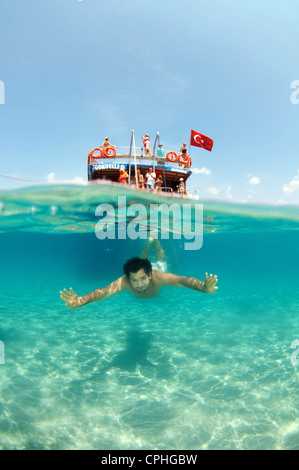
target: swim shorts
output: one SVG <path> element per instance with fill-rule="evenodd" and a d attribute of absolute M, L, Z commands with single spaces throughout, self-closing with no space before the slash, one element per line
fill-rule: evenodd
<path fill-rule="evenodd" d="M 167 272 L 167 263 L 164 261 L 157 261 L 152 263 L 152 269 L 155 269 L 163 271 L 163 272 Z"/>

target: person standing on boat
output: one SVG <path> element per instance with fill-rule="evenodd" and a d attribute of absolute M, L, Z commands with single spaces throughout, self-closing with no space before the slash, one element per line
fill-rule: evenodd
<path fill-rule="evenodd" d="M 137 171 L 137 175 L 138 187 L 140 189 L 144 189 L 145 187 L 144 176 L 141 172 L 139 168 Z"/>
<path fill-rule="evenodd" d="M 151 156 L 150 149 L 150 139 L 148 134 L 144 134 L 146 135 L 142 136 L 143 145 L 146 157 L 147 156 Z"/>
<path fill-rule="evenodd" d="M 109 137 L 105 137 L 105 139 L 101 147 L 104 149 L 109 148 L 107 147 L 116 148 L 116 146 L 112 145 L 109 141 Z"/>
<path fill-rule="evenodd" d="M 144 189 L 144 177 L 140 170 L 139 168 L 137 171 L 137 179 L 135 175 L 134 176 L 131 182 L 131 185 L 133 185 L 137 188 L 142 189 Z"/>
<path fill-rule="evenodd" d="M 184 141 L 180 149 L 180 153 L 184 155 L 188 154 L 187 153 L 187 143 L 185 142 Z"/>
<path fill-rule="evenodd" d="M 161 175 L 158 175 L 158 176 L 155 182 L 155 188 L 157 191 L 161 191 L 161 189 L 163 185 L 163 180 Z"/>
<path fill-rule="evenodd" d="M 123 167 L 120 171 L 119 180 L 118 179 L 119 183 L 121 183 L 126 184 L 129 176 L 127 172 Z"/>
<path fill-rule="evenodd" d="M 146 188 L 152 190 L 154 189 L 156 177 L 156 173 L 153 172 L 153 168 L 151 166 L 149 170 L 146 174 Z"/>
<path fill-rule="evenodd" d="M 182 194 L 186 194 L 185 183 L 182 177 L 181 179 L 180 177 L 179 181 L 179 185 L 177 186 L 178 190 L 178 193 Z"/>
<path fill-rule="evenodd" d="M 184 141 L 180 149 L 180 154 L 184 156 L 184 157 L 188 157 L 187 154 L 187 143 L 185 142 Z M 191 159 L 187 158 L 187 163 L 183 163 L 181 166 L 181 168 L 190 168 L 190 160 Z"/>
<path fill-rule="evenodd" d="M 158 144 L 157 157 L 160 157 L 165 158 L 165 151 L 163 147 L 163 144 L 161 143 Z"/>

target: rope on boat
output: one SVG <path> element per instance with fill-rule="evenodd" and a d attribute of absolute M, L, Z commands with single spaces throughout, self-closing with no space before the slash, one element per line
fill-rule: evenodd
<path fill-rule="evenodd" d="M 6 175 L 0 174 L 0 177 L 9 178 L 9 179 L 13 179 L 21 181 L 30 182 L 38 183 L 38 181 L 27 179 L 20 178 Z"/>

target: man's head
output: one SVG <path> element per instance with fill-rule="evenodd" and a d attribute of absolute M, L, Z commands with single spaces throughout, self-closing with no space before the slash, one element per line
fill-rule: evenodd
<path fill-rule="evenodd" d="M 123 268 L 124 273 L 134 289 L 140 292 L 145 291 L 149 285 L 151 281 L 152 272 L 152 268 L 151 264 L 149 260 L 135 257 L 126 262 Z"/>

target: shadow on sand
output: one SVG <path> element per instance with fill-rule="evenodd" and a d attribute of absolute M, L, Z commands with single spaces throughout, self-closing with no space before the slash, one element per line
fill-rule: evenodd
<path fill-rule="evenodd" d="M 154 343 L 154 334 L 136 329 L 131 329 L 126 332 L 125 348 L 117 353 L 111 362 L 105 364 L 99 371 L 96 377 L 101 380 L 105 379 L 107 372 L 115 368 L 119 369 L 130 374 L 136 373 L 139 367 L 150 367 L 152 370 L 156 378 L 168 378 L 171 376 L 172 368 L 169 362 L 169 358 L 167 354 L 161 352 Z M 149 352 L 154 358 L 155 364 L 148 359 Z"/>

